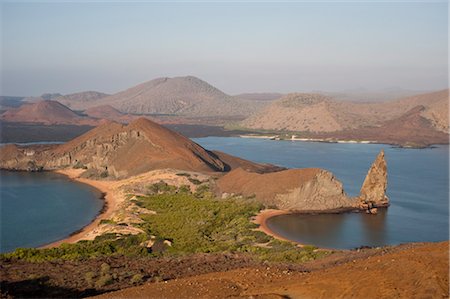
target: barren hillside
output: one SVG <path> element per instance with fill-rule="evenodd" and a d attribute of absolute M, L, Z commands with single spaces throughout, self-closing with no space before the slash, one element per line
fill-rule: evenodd
<path fill-rule="evenodd" d="M 9 110 L 1 115 L 1 120 L 7 122 L 30 123 L 38 123 L 48 125 L 64 124 L 87 125 L 97 125 L 99 122 L 90 118 L 81 116 L 59 102 L 51 100 L 45 100 L 37 102 L 24 104 L 17 108 Z"/>
<path fill-rule="evenodd" d="M 430 121 L 432 127 L 437 131 L 449 133 L 448 114 L 448 89 L 437 92 L 429 93 L 385 102 L 369 103 L 338 101 L 331 98 L 316 94 L 290 94 L 272 103 L 257 114 L 250 117 L 242 122 L 243 127 L 257 129 L 314 132 L 335 132 L 345 130 L 352 130 L 370 127 L 381 127 L 386 122 L 400 117 L 415 107 L 424 106 L 419 115 Z"/>
<path fill-rule="evenodd" d="M 138 85 L 110 96 L 102 98 L 96 101 L 83 103 L 83 106 L 77 106 L 80 109 L 101 105 L 110 105 L 122 112 L 137 114 L 170 114 L 194 116 L 237 115 L 247 116 L 256 111 L 265 104 L 263 101 L 258 101 L 236 98 L 228 95 L 204 81 L 192 76 L 185 77 L 165 78 L 155 79 Z"/>

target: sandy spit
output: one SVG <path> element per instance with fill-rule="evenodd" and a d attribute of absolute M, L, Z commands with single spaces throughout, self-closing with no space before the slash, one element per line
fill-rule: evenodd
<path fill-rule="evenodd" d="M 63 169 L 61 170 L 55 170 L 56 173 L 62 174 L 75 181 L 89 185 L 97 189 L 104 194 L 104 206 L 100 214 L 89 224 L 77 232 L 64 239 L 42 246 L 42 248 L 51 248 L 56 247 L 64 243 L 75 243 L 81 240 L 93 240 L 97 234 L 96 231 L 102 219 L 108 219 L 117 209 L 121 200 L 121 197 L 117 189 L 118 181 L 101 181 L 83 178 L 79 175 L 85 170 L 79 169 Z"/>
<path fill-rule="evenodd" d="M 271 230 L 270 229 L 267 224 L 267 220 L 270 218 L 275 216 L 291 214 L 292 212 L 287 210 L 267 209 L 263 210 L 261 210 L 255 217 L 253 221 L 254 223 L 259 225 L 258 230 L 266 234 L 275 238 L 275 239 L 292 242 L 297 244 L 303 246 L 303 244 L 298 243 L 283 237 L 283 236 L 277 234 Z"/>

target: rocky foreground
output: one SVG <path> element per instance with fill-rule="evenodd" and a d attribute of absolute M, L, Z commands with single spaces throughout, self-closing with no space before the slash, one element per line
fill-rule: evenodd
<path fill-rule="evenodd" d="M 438 298 L 449 298 L 449 281 L 448 276 L 449 260 L 448 256 L 449 242 L 442 242 L 433 244 L 411 244 L 388 248 L 381 248 L 337 254 L 324 259 L 307 263 L 297 268 L 284 268 L 279 266 L 245 267 L 239 269 L 212 273 L 171 280 L 164 282 L 151 283 L 102 295 L 95 298 L 256 298 Z"/>

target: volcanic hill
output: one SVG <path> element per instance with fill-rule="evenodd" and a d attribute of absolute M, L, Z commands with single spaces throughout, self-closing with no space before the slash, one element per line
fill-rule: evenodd
<path fill-rule="evenodd" d="M 92 101 L 83 101 L 71 102 L 70 107 L 81 110 L 84 110 L 90 107 L 104 105 L 110 105 L 122 112 L 136 114 L 162 114 L 196 116 L 213 116 L 217 115 L 224 116 L 247 116 L 254 112 L 266 104 L 262 101 L 257 101 L 237 98 L 228 95 L 204 81 L 198 78 L 191 76 L 184 77 L 164 78 L 159 78 L 146 82 L 109 96 L 100 98 Z"/>
<path fill-rule="evenodd" d="M 63 168 L 69 166 L 88 169 L 93 175 L 110 176 L 117 178 L 122 178 L 156 169 L 171 168 L 182 170 L 202 172 L 221 172 L 231 170 L 229 164 L 250 169 L 260 170 L 266 168 L 265 166 L 236 158 L 225 154 L 209 152 L 189 139 L 149 120 L 144 118 L 140 118 L 127 125 L 112 122 L 108 122 L 95 128 L 84 134 L 62 145 L 32 148 L 10 145 L 0 148 L 1 157 L 0 168 L 24 170 L 53 169 Z M 269 165 L 266 169 L 280 169 Z M 218 155 L 223 156 L 222 160 Z"/>
<path fill-rule="evenodd" d="M 33 103 L 26 103 L 17 108 L 11 109 L 3 113 L 0 117 L 2 121 L 24 123 L 38 123 L 48 125 L 66 124 L 85 125 L 97 125 L 99 122 L 88 117 L 81 116 L 59 102 L 51 100 L 44 100 Z"/>
<path fill-rule="evenodd" d="M 59 93 L 46 93 L 40 96 L 34 97 L 28 97 L 23 100 L 29 102 L 36 102 L 44 100 L 52 100 L 57 101 L 72 109 L 79 110 L 85 110 L 78 107 L 83 107 L 89 103 L 97 100 L 104 97 L 108 96 L 108 94 L 103 93 L 95 91 L 84 91 L 82 92 L 78 92 L 76 93 L 63 95 Z"/>

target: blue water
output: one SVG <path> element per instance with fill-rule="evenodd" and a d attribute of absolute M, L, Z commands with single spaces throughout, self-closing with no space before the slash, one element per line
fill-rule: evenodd
<path fill-rule="evenodd" d="M 87 185 L 71 181 L 64 176 L 52 173 L 33 173 L 0 171 L 0 248 L 0 252 L 8 252 L 20 247 L 36 247 L 56 241 L 66 237 L 90 223 L 100 211 L 103 205 L 100 194 L 97 190 Z"/>
<path fill-rule="evenodd" d="M 353 248 L 361 246 L 370 246 L 393 245 L 407 242 L 440 241 L 449 239 L 449 145 L 425 149 L 408 149 L 394 148 L 388 145 L 372 144 L 348 144 L 324 143 L 221 137 L 207 137 L 194 140 L 208 149 L 221 151 L 257 162 L 266 162 L 291 168 L 318 167 L 332 171 L 343 184 L 347 194 L 355 197 L 358 193 L 369 167 L 381 149 L 385 150 L 388 167 L 388 188 L 387 193 L 391 201 L 390 207 L 376 215 L 367 215 L 363 213 L 348 213 L 336 215 L 291 215 L 274 217 L 267 222 L 270 229 L 287 238 L 301 243 L 330 248 Z"/>

